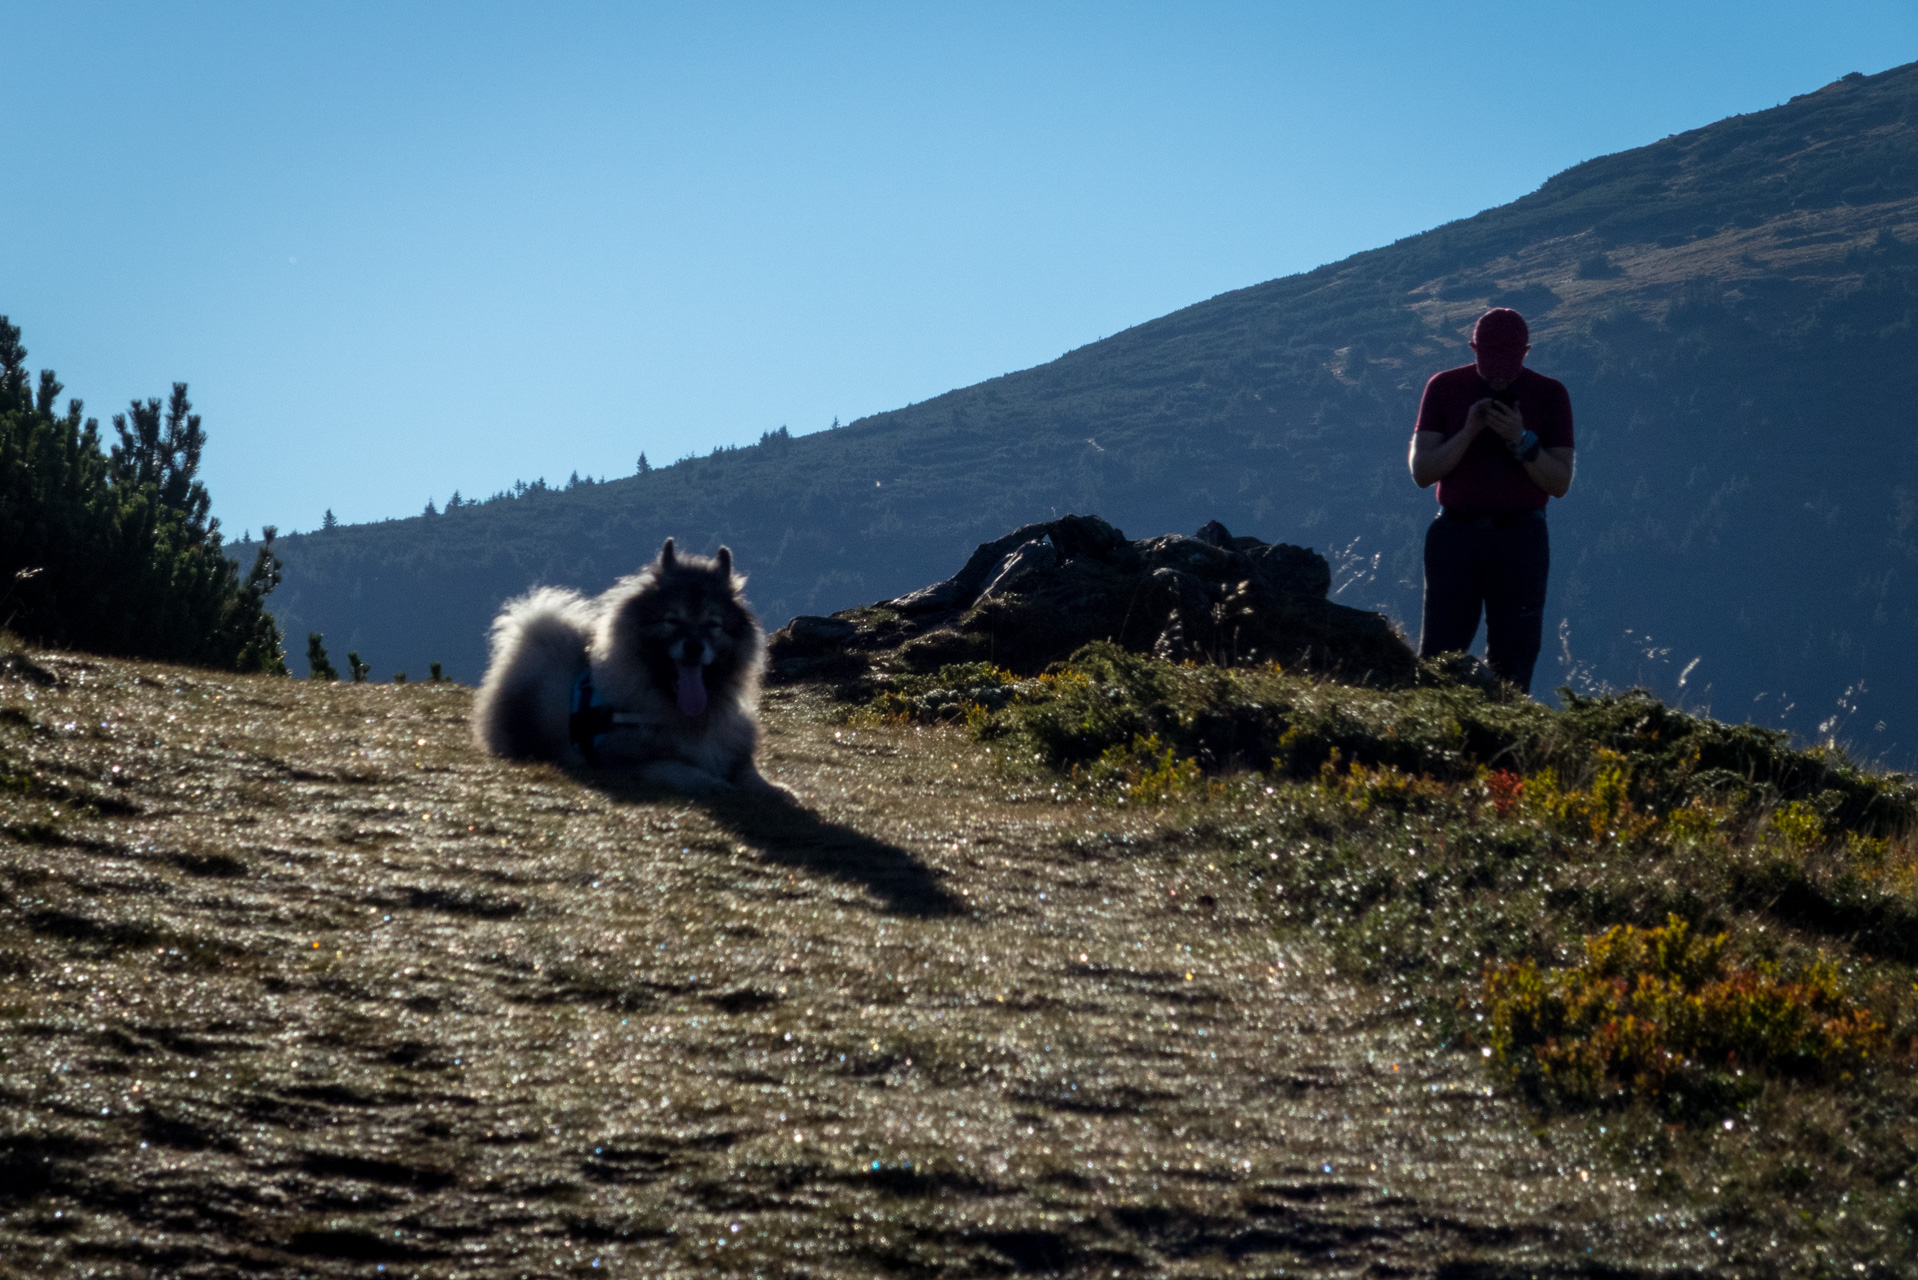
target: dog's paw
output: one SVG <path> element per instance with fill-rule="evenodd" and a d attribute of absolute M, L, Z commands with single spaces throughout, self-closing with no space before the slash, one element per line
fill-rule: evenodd
<path fill-rule="evenodd" d="M 755 767 L 748 765 L 735 779 L 738 789 L 747 794 L 789 803 L 797 803 L 797 797 L 789 788 L 760 774 Z"/>
<path fill-rule="evenodd" d="M 799 804 L 799 799 L 796 793 L 785 785 L 769 780 L 760 778 L 755 785 L 744 789 L 747 793 L 789 804 Z"/>

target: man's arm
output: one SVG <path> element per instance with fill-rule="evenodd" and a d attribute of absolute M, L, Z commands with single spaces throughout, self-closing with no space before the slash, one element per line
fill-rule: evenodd
<path fill-rule="evenodd" d="M 1522 465 L 1533 482 L 1553 498 L 1565 498 L 1573 480 L 1575 468 L 1573 447 L 1541 449 L 1534 461 Z"/>
<path fill-rule="evenodd" d="M 1415 431 L 1408 457 L 1408 465 L 1415 483 L 1421 488 L 1431 487 L 1455 469 L 1480 432 L 1490 424 L 1484 406 L 1493 402 L 1484 401 L 1472 407 L 1462 428 L 1448 438 L 1436 431 Z"/>

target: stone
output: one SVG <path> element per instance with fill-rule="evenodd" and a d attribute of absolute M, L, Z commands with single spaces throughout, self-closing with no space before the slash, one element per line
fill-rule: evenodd
<path fill-rule="evenodd" d="M 1327 561 L 1310 550 L 1286 544 L 1260 545 L 1244 554 L 1260 581 L 1282 594 L 1324 598 L 1330 590 L 1331 574 Z"/>
<path fill-rule="evenodd" d="M 794 617 L 783 631 L 793 645 L 808 650 L 816 650 L 841 647 L 856 634 L 858 629 L 855 624 L 841 617 L 803 616 Z"/>
<path fill-rule="evenodd" d="M 987 585 L 980 594 L 980 599 L 988 598 L 998 590 L 1016 591 L 1033 573 L 1043 573 L 1057 568 L 1060 563 L 1060 553 L 1050 542 L 1034 540 L 1026 543 L 1007 555 L 997 567 Z"/>
<path fill-rule="evenodd" d="M 949 579 L 917 590 L 883 604 L 908 616 L 948 609 L 959 603 L 962 589 L 954 579 Z"/>
<path fill-rule="evenodd" d="M 1201 527 L 1195 536 L 1200 541 L 1216 547 L 1227 548 L 1231 547 L 1234 541 L 1229 531 L 1222 523 L 1216 520 L 1211 520 Z"/>
<path fill-rule="evenodd" d="M 1393 686 L 1411 682 L 1417 666 L 1411 650 L 1387 618 L 1329 602 L 1330 566 L 1312 550 L 1233 534 L 1212 520 L 1196 536 L 1168 535 L 1135 542 L 1097 515 L 1073 515 L 1024 526 L 978 547 L 954 576 L 898 598 L 824 618 L 798 617 L 768 639 L 774 681 L 816 678 L 871 685 L 891 672 L 935 672 L 944 666 L 981 660 L 1021 674 L 1035 674 L 1097 639 L 1173 660 L 1236 664 L 1278 662 L 1364 683 Z"/>

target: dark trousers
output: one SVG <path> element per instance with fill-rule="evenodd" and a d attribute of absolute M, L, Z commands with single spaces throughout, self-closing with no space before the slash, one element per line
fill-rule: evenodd
<path fill-rule="evenodd" d="M 1463 517 L 1444 513 L 1428 528 L 1424 553 L 1425 580 L 1419 653 L 1421 658 L 1470 650 L 1483 611 L 1486 624 L 1486 658 L 1499 677 L 1528 692 L 1541 643 L 1549 559 L 1549 534 L 1543 511 Z"/>

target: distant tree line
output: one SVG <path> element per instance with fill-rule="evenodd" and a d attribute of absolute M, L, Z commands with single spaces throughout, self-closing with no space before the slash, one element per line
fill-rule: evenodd
<path fill-rule="evenodd" d="M 564 484 L 549 484 L 543 476 L 531 482 L 516 480 L 511 487 L 495 492 L 491 497 L 467 499 L 456 489 L 442 508 L 429 498 L 420 514 L 426 518 L 461 510 L 469 510 L 531 496 L 573 491 L 607 483 L 605 476 L 582 475 L 575 469 Z M 783 425 L 776 429 L 762 432 L 758 444 L 762 450 L 780 455 L 793 440 L 789 428 Z M 716 458 L 739 454 L 751 446 L 715 445 L 707 457 Z M 642 451 L 638 457 L 635 475 L 646 476 L 657 470 Z M 337 529 L 341 524 L 329 507 L 322 517 L 321 531 Z M 697 453 L 687 453 L 678 463 L 699 461 Z M 837 429 L 842 425 L 835 416 L 830 429 Z"/>
<path fill-rule="evenodd" d="M 182 384 L 175 383 L 169 400 L 134 401 L 127 413 L 112 418 L 117 441 L 104 450 L 97 419 L 84 419 L 78 398 L 56 413 L 62 386 L 51 369 L 30 380 L 20 329 L 0 315 L 0 626 L 34 641 L 96 652 L 237 670 L 285 673 L 280 633 L 263 600 L 281 580 L 272 527 L 267 527 L 246 575 L 227 554 L 206 490 L 196 475 L 207 436 Z"/>

